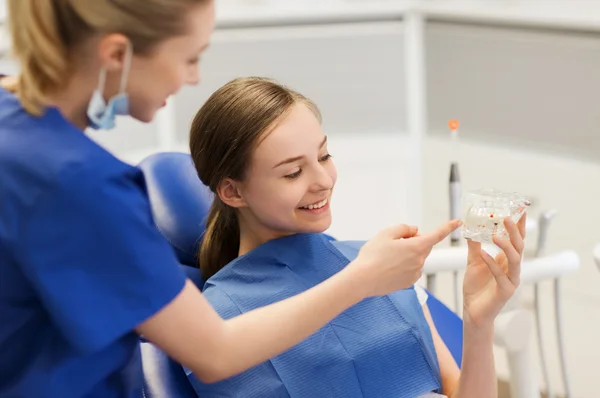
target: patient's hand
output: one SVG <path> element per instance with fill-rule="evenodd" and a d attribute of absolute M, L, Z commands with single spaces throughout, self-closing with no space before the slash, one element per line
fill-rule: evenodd
<path fill-rule="evenodd" d="M 464 307 L 464 320 L 478 326 L 483 326 L 492 323 L 505 304 L 512 296 L 520 283 L 520 276 L 521 262 L 524 246 L 526 215 L 525 213 L 516 225 L 508 216 L 504 222 L 509 235 L 509 239 L 505 239 L 494 237 L 494 243 L 502 250 L 494 259 L 481 248 L 481 243 L 468 240 L 468 255 L 467 266 L 463 285 Z"/>

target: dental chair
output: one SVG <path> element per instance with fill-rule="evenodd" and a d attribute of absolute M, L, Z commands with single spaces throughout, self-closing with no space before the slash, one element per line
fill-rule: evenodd
<path fill-rule="evenodd" d="M 189 154 L 174 152 L 152 154 L 137 165 L 144 173 L 154 219 L 158 229 L 171 244 L 187 276 L 201 289 L 204 282 L 196 261 L 196 254 L 205 228 L 205 224 L 213 197 L 209 189 L 203 185 L 196 173 Z M 144 393 L 146 398 L 193 398 L 197 396 L 187 378 L 181 365 L 172 360 L 163 352 L 151 343 L 141 338 L 142 361 L 144 376 Z M 446 306 L 430 294 L 428 301 L 428 305 L 437 329 L 450 350 L 456 362 L 460 365 L 462 361 L 462 320 Z"/>
<path fill-rule="evenodd" d="M 144 159 L 139 165 L 144 174 L 152 211 L 157 227 L 173 248 L 180 263 L 181 268 L 200 290 L 204 283 L 200 271 L 196 265 L 195 255 L 204 232 L 205 224 L 213 198 L 212 192 L 200 182 L 189 156 L 178 153 L 161 153 Z M 181 366 L 170 358 L 162 351 L 148 341 L 141 339 L 141 350 L 144 380 L 144 398 L 196 398 L 197 396 Z"/>

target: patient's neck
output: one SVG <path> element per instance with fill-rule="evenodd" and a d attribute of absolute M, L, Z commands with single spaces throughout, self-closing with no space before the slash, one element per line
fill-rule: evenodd
<path fill-rule="evenodd" d="M 253 220 L 249 220 L 243 217 L 239 217 L 240 235 L 240 243 L 238 255 L 239 257 L 253 250 L 259 246 L 271 240 L 294 234 L 292 233 L 284 233 L 280 231 L 275 231 Z"/>
<path fill-rule="evenodd" d="M 267 241 L 260 241 L 256 236 L 252 236 L 248 234 L 244 234 L 243 232 L 240 232 L 240 245 L 239 249 L 238 256 L 241 256 L 251 251 L 262 244 Z"/>

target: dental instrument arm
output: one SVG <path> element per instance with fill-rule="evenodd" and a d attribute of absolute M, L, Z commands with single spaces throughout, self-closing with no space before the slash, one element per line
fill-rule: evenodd
<path fill-rule="evenodd" d="M 437 247 L 432 250 L 425 262 L 423 270 L 423 274 L 427 275 L 434 274 L 441 272 L 458 271 L 464 271 L 468 252 L 467 248 L 464 244 L 463 246 L 453 247 Z M 527 236 L 531 236 L 536 233 L 538 227 L 537 220 L 531 219 L 527 219 L 526 232 Z M 492 245 L 484 248 L 492 255 L 496 255 L 499 249 Z M 600 244 L 599 246 L 599 268 L 600 266 Z"/>
<path fill-rule="evenodd" d="M 575 272 L 579 267 L 580 258 L 574 251 L 568 250 L 560 252 L 534 259 L 523 261 L 521 273 L 521 284 L 532 284 L 545 280 L 552 279 Z M 457 248 L 444 248 L 434 249 L 426 260 L 423 270 L 424 274 L 461 270 L 465 270 L 465 263 L 467 256 L 467 247 L 459 247 Z M 491 247 L 485 249 L 493 256 L 499 251 Z M 598 251 L 600 263 L 600 244 Z"/>

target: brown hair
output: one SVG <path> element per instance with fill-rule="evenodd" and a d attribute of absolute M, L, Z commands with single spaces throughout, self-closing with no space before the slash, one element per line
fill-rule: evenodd
<path fill-rule="evenodd" d="M 197 113 L 192 123 L 190 138 L 191 155 L 198 174 L 203 183 L 215 193 L 220 182 L 227 178 L 239 181 L 243 180 L 253 152 L 263 136 L 273 129 L 280 120 L 285 117 L 296 103 L 301 103 L 308 107 L 321 122 L 321 115 L 316 105 L 304 96 L 272 80 L 258 77 L 247 77 L 233 80 L 215 92 Z M 207 221 L 206 229 L 199 252 L 199 262 L 204 279 L 209 278 L 238 256 L 240 241 L 240 232 L 236 209 L 226 206 L 216 193 Z"/>
<path fill-rule="evenodd" d="M 208 0 L 8 0 L 8 21 L 12 44 L 12 52 L 19 62 L 21 70 L 19 77 L 15 79 L 4 79 L 1 85 L 8 90 L 18 94 L 25 109 L 30 113 L 36 115 L 43 113 L 47 95 L 61 89 L 67 82 L 76 47 L 96 33 L 120 33 L 126 35 L 132 41 L 134 52 L 138 54 L 147 54 L 155 44 L 169 37 L 183 34 L 185 30 L 184 18 L 191 6 L 202 3 Z"/>

